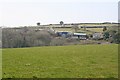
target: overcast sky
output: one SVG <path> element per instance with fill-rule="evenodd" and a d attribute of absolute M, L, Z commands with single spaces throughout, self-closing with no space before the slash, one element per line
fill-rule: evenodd
<path fill-rule="evenodd" d="M 39 22 L 42 24 L 50 24 L 59 23 L 61 20 L 65 22 L 63 23 L 75 23 L 92 22 L 117 22 L 118 20 L 118 1 L 120 0 L 0 0 L 0 26 L 23 26 L 36 25 L 37 22 Z"/>

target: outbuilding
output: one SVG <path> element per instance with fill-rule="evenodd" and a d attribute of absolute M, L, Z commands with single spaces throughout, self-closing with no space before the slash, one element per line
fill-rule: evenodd
<path fill-rule="evenodd" d="M 86 40 L 87 38 L 87 34 L 85 33 L 73 33 L 73 37 L 77 37 L 79 39 Z"/>
<path fill-rule="evenodd" d="M 72 34 L 72 32 L 66 31 L 58 31 L 60 32 L 56 32 L 58 36 L 66 37 L 70 37 Z"/>
<path fill-rule="evenodd" d="M 101 33 L 94 33 L 93 35 L 93 39 L 97 40 L 102 39 L 103 39 L 103 34 Z"/>

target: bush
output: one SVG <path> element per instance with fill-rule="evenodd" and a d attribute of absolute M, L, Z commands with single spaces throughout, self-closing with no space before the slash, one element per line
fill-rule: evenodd
<path fill-rule="evenodd" d="M 104 40 L 107 40 L 111 42 L 112 43 L 120 43 L 120 33 L 118 31 L 114 30 L 106 30 L 108 31 L 104 32 L 104 38 L 103 36 Z"/>
<path fill-rule="evenodd" d="M 103 39 L 106 40 L 109 38 L 109 32 L 104 32 L 103 35 Z"/>
<path fill-rule="evenodd" d="M 66 43 L 66 39 L 61 37 L 57 38 L 52 39 L 51 43 L 49 44 L 52 46 L 60 46 L 65 44 Z"/>

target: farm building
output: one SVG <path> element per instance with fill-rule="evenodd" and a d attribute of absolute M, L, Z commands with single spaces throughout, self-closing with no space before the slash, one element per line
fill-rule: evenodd
<path fill-rule="evenodd" d="M 87 34 L 85 33 L 73 33 L 73 38 L 76 38 L 86 40 L 87 38 Z"/>
<path fill-rule="evenodd" d="M 65 37 L 66 38 L 71 36 L 72 34 L 72 32 L 66 31 L 59 31 L 55 33 L 59 36 Z"/>
<path fill-rule="evenodd" d="M 93 35 L 93 39 L 98 39 L 96 40 L 100 39 L 103 39 L 103 34 L 101 33 L 94 33 Z"/>

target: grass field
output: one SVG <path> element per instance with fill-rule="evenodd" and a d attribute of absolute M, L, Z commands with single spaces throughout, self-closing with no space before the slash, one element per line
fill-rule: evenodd
<path fill-rule="evenodd" d="M 34 77 L 43 78 L 117 78 L 118 76 L 118 45 L 114 44 L 110 44 L 112 45 L 84 45 L 64 46 L 60 46 L 54 47 L 56 46 L 46 47 L 41 47 L 25 48 L 7 49 L 3 49 L 3 63 L 2 61 L 3 66 L 3 70 L 2 74 L 3 78 L 10 78 L 14 77 L 19 78 L 30 78 Z"/>
<path fill-rule="evenodd" d="M 101 32 L 102 33 L 103 32 L 103 28 L 86 28 L 86 29 L 85 31 L 82 27 L 81 29 L 77 30 L 77 32 L 84 32 L 88 34 L 92 34 L 94 32 Z M 54 30 L 59 31 L 66 31 L 75 32 L 75 30 L 71 28 L 54 28 Z"/>
<path fill-rule="evenodd" d="M 103 32 L 103 28 L 88 28 L 85 30 L 89 30 L 93 32 Z"/>

